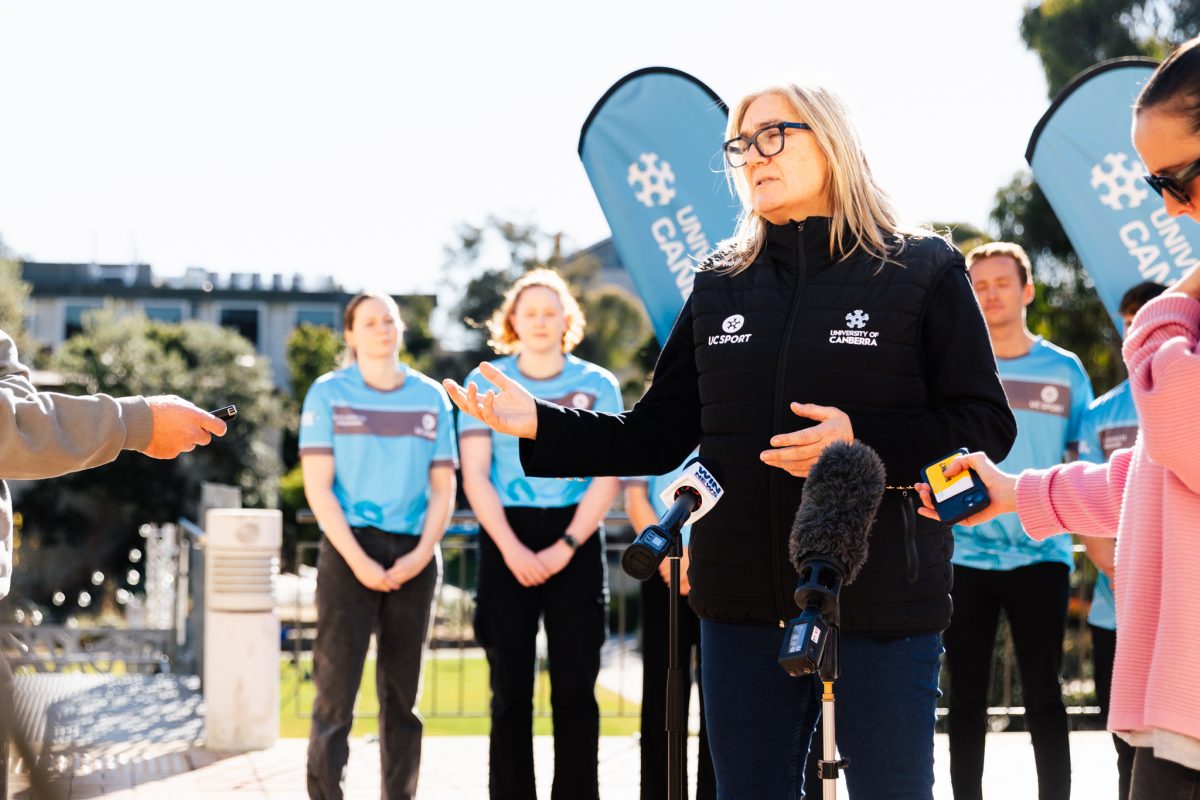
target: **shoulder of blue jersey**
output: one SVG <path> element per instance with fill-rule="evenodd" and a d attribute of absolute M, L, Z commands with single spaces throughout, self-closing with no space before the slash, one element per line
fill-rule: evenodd
<path fill-rule="evenodd" d="M 620 385 L 613 373 L 607 369 L 595 364 L 573 356 L 568 356 L 572 361 L 577 363 L 581 368 L 583 374 L 606 382 L 616 389 L 619 395 Z"/>
<path fill-rule="evenodd" d="M 338 382 L 346 380 L 346 371 L 343 367 L 323 374 L 314 381 L 310 389 L 320 386 L 325 387 L 330 384 L 334 385 Z"/>
<path fill-rule="evenodd" d="M 1057 356 L 1069 362 L 1086 376 L 1086 371 L 1083 366 L 1081 361 L 1076 354 L 1057 345 L 1043 338 L 1039 341 L 1038 345 L 1044 349 L 1044 355 L 1052 355 Z"/>
<path fill-rule="evenodd" d="M 431 390 L 440 396 L 445 396 L 446 394 L 444 389 L 440 383 L 421 372 L 410 367 L 406 369 L 409 378 L 414 380 L 416 384 L 423 388 Z"/>
<path fill-rule="evenodd" d="M 1130 390 L 1128 380 L 1125 380 L 1107 392 L 1093 400 L 1089 407 L 1089 411 L 1099 410 L 1117 404 L 1125 402 Z"/>

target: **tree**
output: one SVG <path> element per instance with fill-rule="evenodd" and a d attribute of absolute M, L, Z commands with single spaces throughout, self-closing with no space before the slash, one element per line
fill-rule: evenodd
<path fill-rule="evenodd" d="M 581 302 L 588 323 L 586 336 L 573 352 L 579 357 L 604 366 L 616 375 L 621 383 L 622 394 L 628 407 L 643 393 L 646 374 L 650 370 L 637 359 L 641 350 L 654 337 L 650 322 L 638 301 L 625 290 L 615 286 L 596 286 L 584 292 Z"/>
<path fill-rule="evenodd" d="M 289 336 L 285 346 L 285 357 L 288 366 L 292 408 L 297 410 L 302 406 L 304 398 L 313 382 L 322 375 L 336 368 L 338 357 L 344 345 L 338 333 L 327 327 L 303 323 L 294 329 Z"/>
<path fill-rule="evenodd" d="M 159 461 L 128 452 L 104 467 L 33 484 L 17 503 L 24 519 L 22 566 L 14 575 L 15 588 L 37 602 L 45 603 L 50 592 L 89 585 L 93 571 L 124 576 L 129 549 L 138 546 L 138 529 L 143 523 L 173 521 L 185 515 L 195 520 L 200 484 L 206 481 L 238 485 L 246 506 L 273 507 L 280 468 L 275 446 L 267 434 L 281 414 L 268 366 L 246 339 L 226 329 L 199 322 L 172 324 L 147 321 L 142 315 L 119 317 L 107 310 L 87 315 L 83 331 L 70 339 L 50 364 L 67 380 L 65 391 L 72 394 L 104 392 L 115 396 L 175 393 L 207 409 L 235 403 L 240 411 L 225 437 L 172 461 Z"/>
<path fill-rule="evenodd" d="M 10 250 L 0 237 L 0 329 L 12 337 L 24 362 L 29 363 L 36 354 L 32 341 L 28 338 L 25 328 L 25 309 L 31 290 L 29 284 L 22 280 L 20 263 L 15 253 Z"/>

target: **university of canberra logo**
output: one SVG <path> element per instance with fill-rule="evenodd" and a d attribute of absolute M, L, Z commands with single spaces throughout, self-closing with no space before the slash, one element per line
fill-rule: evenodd
<path fill-rule="evenodd" d="M 670 164 L 665 161 L 659 162 L 657 153 L 644 153 L 639 156 L 639 160 L 630 164 L 627 173 L 627 181 L 630 186 L 638 185 L 634 196 L 646 207 L 665 206 L 673 200 L 676 194 L 674 174 Z"/>
<path fill-rule="evenodd" d="M 855 309 L 845 315 L 846 329 L 831 329 L 829 333 L 829 344 L 845 344 L 863 346 L 878 346 L 879 331 L 865 330 L 867 324 L 870 320 L 870 314 L 862 309 Z"/>
<path fill-rule="evenodd" d="M 1091 172 L 1091 187 L 1100 191 L 1099 198 L 1100 202 L 1115 211 L 1136 208 L 1149 197 L 1149 192 L 1142 180 L 1142 165 L 1135 160 L 1132 165 L 1127 165 L 1128 155 L 1124 153 L 1110 153 L 1104 156 L 1103 164 L 1098 163 L 1093 166 Z"/>

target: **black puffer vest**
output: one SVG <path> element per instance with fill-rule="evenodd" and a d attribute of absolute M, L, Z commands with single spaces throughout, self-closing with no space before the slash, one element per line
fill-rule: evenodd
<path fill-rule="evenodd" d="M 728 621 L 784 621 L 799 612 L 792 599 L 797 575 L 788 558 L 788 538 L 805 482 L 759 460 L 772 435 L 815 425 L 789 411 L 791 401 L 838 407 L 854 420 L 855 413 L 925 409 L 928 401 L 922 370 L 921 322 L 930 291 L 947 269 L 963 266 L 960 255 L 939 238 L 910 239 L 895 265 L 858 253 L 836 263 L 829 252 L 829 219 L 811 218 L 801 223 L 769 227 L 766 247 L 752 266 L 734 277 L 709 271 L 697 274 L 692 297 L 694 347 L 702 411 L 702 453 L 723 466 L 727 495 L 696 527 L 691 540 L 691 605 L 703 617 Z M 911 514 L 909 493 L 887 491 L 870 535 L 870 556 L 857 581 L 841 592 L 842 629 L 895 635 L 942 630 L 949 624 L 952 536 L 948 529 Z M 911 485 L 921 453 L 910 464 L 887 464 L 889 485 Z"/>

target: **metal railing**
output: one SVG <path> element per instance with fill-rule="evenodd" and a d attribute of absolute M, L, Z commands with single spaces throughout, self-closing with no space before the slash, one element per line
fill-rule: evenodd
<path fill-rule="evenodd" d="M 457 669 L 431 669 L 427 660 L 424 690 L 430 701 L 423 711 L 426 717 L 478 717 L 488 715 L 486 704 L 474 708 L 467 700 L 470 680 L 486 681 L 486 670 L 472 674 L 466 667 L 467 661 L 484 658 L 471 630 L 472 596 L 478 562 L 478 527 L 471 512 L 456 512 L 443 543 L 443 578 L 438 590 L 428 659 L 455 660 Z M 640 670 L 639 584 L 619 568 L 620 555 L 633 537 L 624 514 L 612 514 L 606 520 L 606 556 L 610 597 L 609 620 L 610 637 L 604 652 L 604 661 L 620 686 L 641 678 L 627 674 L 628 670 Z M 1096 572 L 1083 554 L 1082 546 L 1077 544 L 1063 662 L 1064 698 L 1077 727 L 1091 726 L 1100 709 L 1095 703 L 1091 661 L 1091 639 L 1086 619 Z M 1003 618 L 997 636 L 989 701 L 992 728 L 999 731 L 1018 724 L 1024 713 L 1013 645 Z M 287 640 L 285 646 L 302 677 L 317 624 L 314 609 L 280 605 Z M 541 674 L 545 667 L 544 657 L 539 657 L 535 715 L 550 716 L 549 704 Z M 303 542 L 296 547 L 294 564 L 315 567 L 317 542 Z M 618 693 L 615 713 L 610 709 L 606 716 L 633 717 L 638 715 L 638 704 Z M 297 717 L 308 718 L 310 709 L 302 707 L 300 679 L 292 687 L 288 704 Z M 945 714 L 946 697 L 939 700 L 939 717 Z M 446 674 L 452 675 L 453 685 L 445 687 Z M 943 676 L 942 687 L 949 685 Z"/>
<path fill-rule="evenodd" d="M 427 717 L 488 717 L 487 704 L 473 706 L 468 699 L 468 683 L 474 674 L 486 683 L 486 674 L 468 668 L 468 663 L 485 659 L 481 648 L 475 640 L 472 621 L 474 607 L 473 590 L 478 567 L 478 528 L 473 513 L 456 511 L 441 545 L 444 571 L 435 596 L 435 610 L 425 671 L 423 694 L 429 699 L 422 713 Z M 627 516 L 616 512 L 605 517 L 605 555 L 608 566 L 609 612 L 609 638 L 603 656 L 621 680 L 625 680 L 627 657 L 638 647 L 636 626 L 629 623 L 637 618 L 638 582 L 624 574 L 619 567 L 620 556 L 630 540 Z M 280 604 L 280 614 L 284 629 L 285 647 L 302 678 L 291 685 L 291 695 L 284 703 L 297 718 L 309 718 L 311 709 L 303 706 L 301 684 L 307 677 L 308 652 L 318 628 L 314 609 L 302 603 Z M 545 653 L 539 650 L 534 715 L 550 717 L 549 696 L 542 676 L 546 669 Z M 315 567 L 318 542 L 302 542 L 296 545 L 294 561 L 298 572 Z M 637 717 L 640 706 L 617 691 L 613 708 L 601 712 L 606 717 Z M 444 669 L 447 659 L 455 662 L 454 669 Z M 434 660 L 441 662 L 442 669 L 430 669 Z M 446 674 L 452 675 L 452 685 L 445 686 Z M 360 717 L 372 717 L 372 712 L 359 712 Z M 306 517 L 298 515 L 298 521 L 305 521 Z"/>

